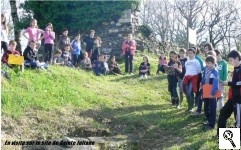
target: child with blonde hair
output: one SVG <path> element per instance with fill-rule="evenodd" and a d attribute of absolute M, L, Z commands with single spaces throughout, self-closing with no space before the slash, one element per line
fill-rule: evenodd
<path fill-rule="evenodd" d="M 24 31 L 22 34 L 24 38 L 25 37 L 27 39 L 28 39 L 29 43 L 28 44 L 32 41 L 35 41 L 33 42 L 37 43 L 36 49 L 39 49 L 41 45 L 40 37 L 42 33 L 43 35 L 44 31 L 40 29 L 38 29 L 37 21 L 36 19 L 32 19 L 30 25 L 30 27 L 29 27 L 25 30 Z M 28 37 L 26 35 L 26 33 L 28 33 Z"/>

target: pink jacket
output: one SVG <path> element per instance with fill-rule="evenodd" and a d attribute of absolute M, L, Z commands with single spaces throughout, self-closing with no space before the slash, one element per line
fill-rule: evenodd
<path fill-rule="evenodd" d="M 54 44 L 55 34 L 56 33 L 52 31 L 48 33 L 46 30 L 43 35 L 44 40 L 44 44 Z"/>
<path fill-rule="evenodd" d="M 126 52 L 126 51 L 130 51 L 130 52 L 133 56 L 136 49 L 136 44 L 134 40 L 129 41 L 129 42 L 126 40 L 125 40 L 122 45 L 122 52 L 124 56 Z"/>

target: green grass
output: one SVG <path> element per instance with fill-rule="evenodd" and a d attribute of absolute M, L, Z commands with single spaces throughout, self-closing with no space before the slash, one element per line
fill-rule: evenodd
<path fill-rule="evenodd" d="M 166 75 L 161 75 L 155 76 L 158 61 L 156 56 L 151 55 L 150 61 L 152 66 L 151 77 L 146 80 L 138 80 L 137 70 L 135 75 L 103 76 L 99 77 L 95 76 L 90 72 L 63 67 L 50 66 L 51 72 L 46 72 L 34 70 L 27 70 L 23 73 L 16 75 L 13 74 L 11 80 L 2 82 L 2 129 L 11 140 L 16 139 L 45 139 L 58 138 L 64 136 L 81 136 L 80 130 L 86 126 L 98 129 L 104 128 L 109 130 L 111 135 L 124 134 L 132 134 L 140 136 L 140 145 L 141 149 L 218 149 L 218 142 L 214 137 L 216 133 L 216 129 L 211 131 L 206 131 L 202 129 L 202 123 L 205 119 L 204 116 L 200 117 L 193 117 L 185 111 L 187 107 L 185 98 L 182 109 L 178 110 L 170 105 L 170 97 L 167 88 L 167 84 Z M 135 57 L 135 68 L 137 68 L 142 60 L 140 55 Z M 232 120 L 227 124 L 232 125 Z M 121 64 L 123 70 L 123 64 Z"/>

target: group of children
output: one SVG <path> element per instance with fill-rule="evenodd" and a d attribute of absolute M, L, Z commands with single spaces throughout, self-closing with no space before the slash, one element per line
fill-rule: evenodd
<path fill-rule="evenodd" d="M 221 110 L 220 111 L 218 122 L 218 126 L 217 131 L 221 128 L 225 128 L 227 120 L 231 115 L 234 112 L 236 122 L 234 127 L 240 128 L 241 111 L 241 55 L 238 51 L 234 50 L 230 52 L 227 56 L 231 65 L 234 66 L 233 72 L 231 73 L 230 77 L 232 78 L 228 79 L 228 69 L 227 62 L 222 59 L 221 50 L 214 50 L 210 44 L 205 44 L 205 63 L 200 56 L 200 50 L 195 47 L 189 48 L 187 51 L 183 48 L 180 49 L 178 54 L 174 51 L 169 51 L 169 62 L 166 61 L 166 58 L 162 52 L 159 58 L 159 63 L 157 73 L 158 75 L 159 71 L 167 74 L 168 85 L 168 89 L 170 93 L 171 97 L 171 103 L 179 109 L 181 106 L 183 99 L 183 93 L 185 93 L 187 101 L 188 106 L 187 111 L 191 112 L 195 116 L 201 116 L 202 107 L 204 101 L 204 112 L 207 122 L 203 122 L 203 126 L 207 129 L 214 129 L 216 122 L 216 114 L 217 110 Z M 224 104 L 224 86 L 229 86 L 228 101 Z M 179 86 L 180 92 L 178 95 L 177 89 L 177 86 Z M 197 107 L 196 111 L 193 109 Z"/>
<path fill-rule="evenodd" d="M 109 73 L 117 75 L 121 73 L 119 66 L 115 60 L 115 56 L 112 57 L 109 63 L 107 63 L 107 56 L 100 55 L 100 49 L 102 41 L 101 41 L 100 37 L 94 37 L 95 30 L 90 30 L 90 35 L 82 40 L 80 34 L 77 34 L 73 41 L 70 41 L 70 38 L 68 36 L 68 30 L 64 28 L 62 33 L 55 45 L 55 33 L 53 30 L 53 25 L 50 23 L 47 24 L 45 30 L 38 29 L 37 20 L 33 19 L 30 23 L 30 27 L 23 31 L 22 35 L 28 40 L 28 45 L 23 52 L 16 50 L 17 43 L 13 39 L 9 43 L 9 48 L 3 48 L 4 51 L 2 59 L 2 63 L 6 65 L 11 68 L 15 67 L 15 65 L 8 64 L 8 58 L 10 54 L 17 56 L 23 55 L 24 59 L 24 66 L 32 68 L 36 68 L 47 69 L 49 65 L 62 65 L 75 68 L 78 67 L 87 70 L 92 70 L 97 75 L 107 74 Z M 44 44 L 44 52 L 43 57 L 44 58 L 40 59 L 38 50 L 41 46 L 42 39 Z M 85 51 L 82 50 L 82 45 L 83 41 L 86 45 Z"/>
<path fill-rule="evenodd" d="M 204 101 L 204 110 L 207 121 L 203 124 L 206 128 L 213 129 L 216 123 L 216 109 L 220 110 L 218 125 L 218 129 L 226 126 L 226 121 L 234 111 L 236 123 L 235 127 L 240 127 L 241 97 L 241 56 L 239 52 L 234 50 L 229 53 L 228 56 L 230 62 L 234 67 L 232 74 L 232 78 L 228 79 L 228 71 L 227 62 L 222 59 L 221 53 L 218 49 L 214 51 L 210 44 L 205 44 L 205 63 L 201 57 L 199 48 L 193 47 L 188 49 L 187 51 L 183 48 L 180 49 L 178 53 L 174 51 L 169 51 L 169 59 L 168 63 L 165 56 L 162 52 L 159 59 L 158 69 L 156 73 L 159 74 L 160 71 L 167 74 L 168 86 L 168 90 L 171 96 L 171 103 L 179 109 L 181 107 L 183 100 L 183 95 L 185 92 L 188 106 L 187 110 L 198 116 L 201 114 L 202 104 Z M 37 24 L 37 20 L 33 19 L 29 27 L 23 32 L 23 36 L 28 39 L 28 45 L 23 54 L 16 50 L 17 43 L 12 39 L 6 47 L 6 43 L 2 42 L 2 45 L 5 45 L 4 52 L 2 58 L 2 62 L 11 68 L 15 66 L 7 63 L 10 54 L 17 56 L 23 55 L 24 59 L 24 65 L 33 68 L 46 68 L 50 65 L 65 65 L 69 67 L 80 67 L 86 70 L 92 70 L 97 75 L 113 74 L 117 75 L 122 73 L 115 59 L 115 56 L 112 56 L 109 63 L 107 63 L 107 56 L 103 55 L 100 55 L 100 47 L 102 42 L 99 37 L 95 38 L 93 29 L 90 32 L 90 36 L 83 40 L 86 44 L 86 50 L 82 52 L 81 39 L 81 35 L 77 34 L 74 40 L 71 43 L 68 34 L 68 30 L 64 29 L 57 44 L 58 49 L 54 51 L 55 32 L 53 30 L 53 26 L 51 23 L 47 24 L 45 31 L 38 28 Z M 139 68 L 139 72 L 140 78 L 146 78 L 150 73 L 150 65 L 148 57 L 144 56 Z M 131 36 L 128 36 L 131 42 L 124 42 L 123 47 L 126 57 L 130 59 L 130 66 L 132 66 L 132 61 L 133 53 L 130 52 L 130 48 L 125 45 L 132 43 Z M 38 58 L 38 50 L 41 45 L 41 40 L 44 40 L 44 62 L 40 62 Z M 228 96 L 228 101 L 224 104 L 224 90 L 223 86 L 230 86 Z M 178 86 L 180 90 L 178 95 L 177 88 Z M 222 93 L 218 96 L 217 96 L 219 92 Z M 195 106 L 198 108 L 194 111 Z M 132 74 L 132 67 L 130 71 Z M 128 65 L 124 68 L 127 69 Z M 211 87 L 208 91 L 208 87 Z"/>

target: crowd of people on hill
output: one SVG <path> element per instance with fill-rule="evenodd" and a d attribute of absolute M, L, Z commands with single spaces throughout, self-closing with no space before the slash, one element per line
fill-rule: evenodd
<path fill-rule="evenodd" d="M 169 56 L 170 60 L 167 62 L 165 55 L 162 52 L 159 58 L 159 61 L 157 75 L 160 71 L 167 74 L 168 86 L 168 90 L 171 96 L 171 104 L 179 109 L 181 107 L 183 100 L 183 93 L 185 93 L 187 101 L 187 112 L 189 112 L 194 116 L 201 116 L 202 106 L 204 102 L 204 113 L 207 120 L 203 125 L 205 129 L 214 129 L 216 122 L 217 111 L 220 111 L 218 119 L 217 128 L 217 135 L 218 137 L 219 128 L 225 128 L 227 120 L 231 115 L 234 111 L 235 121 L 235 127 L 240 128 L 241 111 L 241 55 L 239 51 L 234 50 L 230 52 L 227 56 L 230 63 L 234 68 L 232 72 L 228 73 L 228 65 L 226 61 L 222 57 L 222 52 L 217 49 L 213 49 L 211 44 L 207 43 L 204 47 L 204 52 L 205 62 L 200 55 L 200 49 L 196 47 L 192 47 L 187 50 L 183 48 L 180 48 L 178 53 L 175 51 L 170 51 Z M 228 95 L 228 100 L 224 105 L 224 86 L 229 86 Z M 177 89 L 178 85 L 180 93 L 178 95 Z"/>
<path fill-rule="evenodd" d="M 174 51 L 169 51 L 169 62 L 162 51 L 159 57 L 158 68 L 155 74 L 163 73 L 167 74 L 168 88 L 171 98 L 171 104 L 179 109 L 182 106 L 184 94 L 186 97 L 188 106 L 187 107 L 187 112 L 191 112 L 194 116 L 200 116 L 203 104 L 204 102 L 204 111 L 207 121 L 203 123 L 204 127 L 208 129 L 214 129 L 216 122 L 216 114 L 217 110 L 220 111 L 218 122 L 218 129 L 226 127 L 226 121 L 234 111 L 236 124 L 235 127 L 240 128 L 241 106 L 241 56 L 239 52 L 235 50 L 231 51 L 228 55 L 228 58 L 232 66 L 234 66 L 233 72 L 230 73 L 230 78 L 228 78 L 228 69 L 227 62 L 222 57 L 222 53 L 219 49 L 214 50 L 211 44 L 206 44 L 204 47 L 205 62 L 200 55 L 200 49 L 196 47 L 192 47 L 186 50 L 185 48 L 180 48 L 178 52 Z M 7 44 L 7 30 L 6 19 L 4 15 L 2 15 L 1 42 L 1 48 L 4 52 L 2 56 L 2 63 L 11 68 L 15 67 L 14 65 L 8 64 L 8 58 L 10 54 L 18 56 L 23 55 L 24 59 L 24 66 L 32 68 L 40 68 L 47 69 L 49 65 L 61 65 L 73 68 L 79 67 L 85 70 L 92 70 L 96 76 L 111 74 L 115 75 L 122 74 L 119 66 L 113 55 L 107 62 L 107 56 L 101 54 L 100 50 L 102 42 L 100 37 L 95 35 L 95 30 L 90 30 L 89 36 L 82 39 L 81 34 L 77 33 L 72 42 L 68 36 L 68 29 L 64 29 L 58 41 L 55 44 L 55 33 L 53 30 L 53 25 L 50 23 L 47 24 L 45 30 L 38 29 L 37 20 L 33 19 L 30 24 L 30 25 L 22 34 L 28 41 L 28 45 L 22 53 L 16 50 L 16 43 L 13 39 Z M 132 34 L 128 34 L 127 38 L 122 45 L 122 53 L 125 59 L 125 73 L 133 74 L 133 58 L 136 48 L 136 44 L 133 39 Z M 140 78 L 147 78 L 151 73 L 151 67 L 148 56 L 144 56 L 143 61 L 138 68 L 139 72 Z M 41 40 L 43 40 L 44 46 L 44 57 L 41 61 L 38 57 L 38 50 L 41 45 Z M 228 101 L 224 104 L 224 86 L 229 86 Z M 81 49 L 83 42 L 86 43 L 86 50 Z M 179 94 L 177 89 L 179 86 Z M 197 106 L 197 110 L 193 108 Z"/>
<path fill-rule="evenodd" d="M 101 44 L 102 42 L 100 37 L 98 36 L 95 37 L 95 30 L 90 30 L 89 36 L 82 39 L 82 35 L 78 33 L 72 41 L 70 39 L 68 35 L 68 29 L 64 28 L 57 42 L 55 34 L 53 29 L 53 25 L 50 23 L 47 24 L 44 30 L 38 28 L 37 21 L 36 19 L 32 19 L 28 28 L 22 32 L 22 36 L 28 40 L 28 45 L 23 52 L 16 50 L 17 42 L 13 40 L 7 41 L 7 31 L 6 18 L 2 13 L 1 18 L 2 23 L 1 34 L 1 50 L 3 50 L 2 61 L 7 67 L 12 68 L 19 67 L 8 63 L 8 59 L 10 54 L 17 56 L 23 56 L 24 60 L 24 66 L 26 67 L 33 68 L 48 69 L 49 65 L 61 65 L 70 67 L 75 68 L 81 68 L 85 70 L 93 70 L 94 74 L 99 76 L 100 75 L 113 74 L 115 75 L 122 74 L 120 67 L 116 61 L 114 56 L 111 57 L 107 63 L 107 56 L 100 53 Z M 127 43 L 122 45 L 125 46 L 125 52 L 129 55 L 126 59 L 131 59 L 127 62 L 132 63 L 134 49 L 130 47 L 134 45 L 134 40 L 127 40 Z M 44 53 L 42 58 L 38 57 L 39 53 L 39 49 L 43 41 L 44 47 Z M 83 42 L 86 44 L 86 48 L 83 51 L 82 46 Z M 131 49 L 131 53 L 129 53 L 129 49 Z M 129 37 L 132 37 L 131 33 Z M 132 64 L 130 66 L 131 69 Z"/>

